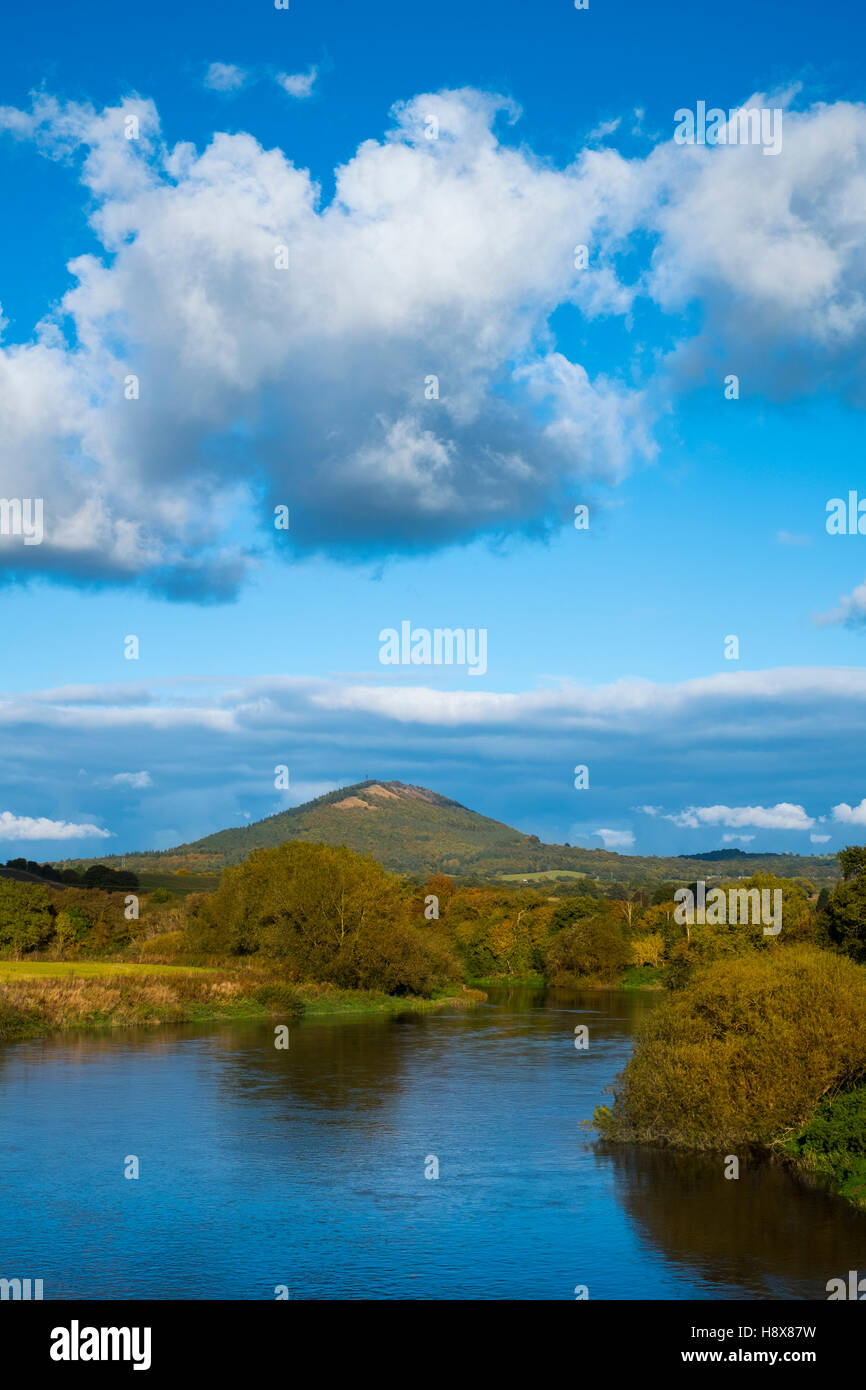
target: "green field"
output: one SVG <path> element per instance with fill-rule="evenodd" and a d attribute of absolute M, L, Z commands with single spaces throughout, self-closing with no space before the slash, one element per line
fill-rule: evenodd
<path fill-rule="evenodd" d="M 578 879 L 590 876 L 586 872 L 560 869 L 523 873 L 513 873 L 501 874 L 497 876 L 500 880 L 512 882 L 520 882 L 527 881 L 531 882 L 547 880 L 566 879 Z"/>
<path fill-rule="evenodd" d="M 205 975 L 215 973 L 213 969 L 191 966 L 90 961 L 62 962 L 0 960 L 0 979 L 49 978 L 91 978 L 103 976 Z"/>

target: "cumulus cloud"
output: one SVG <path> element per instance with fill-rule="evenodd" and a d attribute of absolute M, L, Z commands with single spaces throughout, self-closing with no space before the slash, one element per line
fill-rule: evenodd
<path fill-rule="evenodd" d="M 782 93 L 752 95 L 744 106 L 784 108 L 782 153 L 767 159 L 758 145 L 679 146 L 665 140 L 649 157 L 648 166 L 656 176 L 647 217 L 659 234 L 647 282 L 652 298 L 669 311 L 700 303 L 704 326 L 698 336 L 681 344 L 670 364 L 688 376 L 729 359 L 760 389 L 781 399 L 830 387 L 866 404 L 863 366 L 866 347 L 866 266 L 860 250 L 866 229 L 866 106 L 856 102 L 817 103 L 806 110 L 793 110 L 796 88 Z M 668 197 L 658 197 L 659 187 L 667 188 Z"/>
<path fill-rule="evenodd" d="M 91 824 L 77 824 L 40 817 L 19 816 L 4 810 L 0 815 L 0 842 L 17 841 L 76 840 L 98 838 L 102 839 L 110 837 L 110 832 Z"/>
<path fill-rule="evenodd" d="M 827 835 L 811 833 L 809 838 L 812 843 L 819 844 L 827 843 L 831 837 Z"/>
<path fill-rule="evenodd" d="M 815 824 L 814 819 L 808 816 L 802 806 L 785 803 L 780 803 L 772 807 L 752 806 L 735 807 L 720 805 L 701 807 L 688 807 L 683 811 L 665 817 L 678 826 L 688 828 L 698 828 L 703 826 L 756 827 L 763 829 L 808 830 Z"/>
<path fill-rule="evenodd" d="M 245 69 L 235 65 L 218 62 L 212 62 L 208 68 L 204 78 L 204 84 L 208 89 L 220 92 L 230 92 L 238 90 L 245 84 L 248 75 Z"/>
<path fill-rule="evenodd" d="M 545 321 L 558 306 L 590 293 L 596 306 L 623 299 L 603 262 L 577 276 L 572 255 L 575 239 L 591 240 L 608 216 L 610 195 L 603 166 L 555 169 L 497 139 L 495 122 L 516 114 L 506 102 L 475 91 L 421 97 L 397 107 L 384 140 L 367 140 L 336 174 L 336 197 L 323 208 L 318 186 L 280 150 L 264 150 L 250 135 L 217 134 L 201 153 L 188 144 L 165 147 L 154 105 L 134 97 L 102 112 L 39 95 L 31 112 L 0 110 L 0 126 L 57 159 L 82 155 L 81 180 L 95 207 L 90 220 L 106 254 L 80 256 L 68 265 L 76 282 L 30 344 L 9 346 L 0 356 L 4 479 L 10 493 L 45 496 L 45 543 L 30 547 L 2 538 L 6 566 L 128 581 L 140 576 L 172 596 L 231 596 L 250 566 L 253 538 L 273 529 L 273 506 L 291 505 L 293 545 L 351 555 L 394 549 L 426 549 L 480 532 L 539 528 L 570 496 L 567 479 L 616 481 L 633 459 L 652 452 L 640 391 L 590 373 L 553 349 Z M 438 116 L 439 139 L 424 138 L 429 112 Z M 424 395 L 430 374 L 439 378 L 439 399 Z M 132 119 L 140 138 L 124 138 Z"/>
<path fill-rule="evenodd" d="M 833 820 L 846 824 L 861 825 L 866 825 L 866 797 L 856 807 L 843 802 L 833 807 L 832 812 Z"/>
<path fill-rule="evenodd" d="M 276 74 L 276 80 L 286 93 L 296 99 L 306 99 L 311 95 L 318 75 L 318 69 L 314 64 L 304 73 L 289 74 L 283 73 Z"/>
<path fill-rule="evenodd" d="M 127 786 L 136 789 L 142 789 L 151 787 L 153 783 L 152 779 L 147 771 L 141 771 L 139 772 L 128 772 L 115 774 L 111 779 L 112 784 L 116 785 Z"/>
<path fill-rule="evenodd" d="M 0 108 L 0 129 L 55 159 L 77 160 L 93 233 L 103 249 L 68 262 L 73 284 L 25 343 L 0 344 L 0 458 L 6 495 L 45 498 L 45 541 L 38 546 L 0 535 L 4 571 L 147 585 L 172 597 L 224 600 L 235 595 L 273 531 L 273 507 L 291 507 L 291 547 L 352 558 L 392 551 L 423 551 L 485 533 L 543 535 L 567 512 L 576 487 L 612 485 L 654 452 L 653 426 L 671 391 L 733 356 L 757 393 L 835 389 L 861 402 L 866 334 L 866 263 L 859 250 L 866 232 L 866 106 L 843 102 L 794 111 L 790 95 L 768 100 L 785 105 L 783 153 L 770 160 L 752 146 L 679 146 L 667 135 L 642 159 L 589 145 L 561 168 L 508 136 L 520 113 L 503 97 L 465 89 L 421 95 L 395 106 L 385 135 L 367 139 L 335 174 L 335 195 L 327 204 L 309 172 L 246 133 L 218 133 L 202 148 L 165 142 L 154 103 L 134 95 L 104 110 L 39 94 L 30 109 Z M 627 316 L 642 297 L 672 316 L 669 337 L 678 344 L 652 376 L 607 377 L 561 351 L 549 323 L 567 305 L 583 317 Z M 212 63 L 210 84 L 233 91 L 242 69 Z M 280 79 L 298 97 L 312 89 L 316 68 Z M 639 266 L 631 283 L 620 267 L 624 249 Z M 592 248 L 587 267 L 574 267 L 577 244 Z M 438 120 L 438 139 L 427 139 L 429 116 Z"/>

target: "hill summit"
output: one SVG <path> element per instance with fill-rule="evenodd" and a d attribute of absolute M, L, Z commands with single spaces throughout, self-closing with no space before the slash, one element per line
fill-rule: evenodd
<path fill-rule="evenodd" d="M 510 868 L 515 850 L 525 852 L 537 840 L 467 808 L 456 801 L 422 787 L 391 781 L 368 780 L 340 789 L 247 826 L 226 829 L 166 852 L 173 856 L 206 861 L 208 868 L 241 862 L 254 849 L 272 847 L 296 839 L 348 846 L 358 852 L 370 855 L 390 869 L 406 873 L 424 873 L 438 870 L 471 872 L 484 861 L 502 856 Z"/>

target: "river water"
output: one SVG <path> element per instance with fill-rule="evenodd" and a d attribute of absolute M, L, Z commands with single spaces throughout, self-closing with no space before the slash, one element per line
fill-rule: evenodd
<path fill-rule="evenodd" d="M 275 1049 L 273 1024 L 234 1024 L 60 1036 L 0 1048 L 0 1177 L 4 1197 L 0 1236 L 0 1277 L 43 1278 L 44 1298 L 273 1299 L 282 1285 L 293 1299 L 573 1299 L 582 1285 L 591 1299 L 826 1298 L 826 1281 L 866 1267 L 866 1218 L 765 1162 L 742 1163 L 739 1180 L 725 1180 L 722 1156 L 684 1156 L 640 1149 L 594 1148 L 587 1123 L 629 1055 L 634 1024 L 657 997 L 638 993 L 492 991 L 488 1006 L 464 1012 L 307 1021 L 291 1026 L 289 1050 Z M 574 1047 L 574 1028 L 583 1023 L 589 1029 L 587 1050 Z"/>

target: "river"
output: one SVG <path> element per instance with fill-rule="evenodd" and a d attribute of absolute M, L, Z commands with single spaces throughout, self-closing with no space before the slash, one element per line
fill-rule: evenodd
<path fill-rule="evenodd" d="M 866 1218 L 767 1162 L 743 1163 L 738 1181 L 724 1179 L 722 1157 L 594 1147 L 587 1123 L 629 1055 L 634 1025 L 657 997 L 638 993 L 571 993 L 500 989 L 478 1010 L 310 1020 L 291 1026 L 288 1050 L 275 1049 L 273 1025 L 239 1024 L 61 1035 L 0 1048 L 0 1174 L 4 1195 L 0 1240 L 0 1277 L 42 1278 L 45 1298 L 273 1299 L 281 1285 L 292 1299 L 573 1299 L 583 1286 L 591 1299 L 826 1298 L 826 1280 L 866 1266 Z M 574 1048 L 574 1028 L 588 1026 L 587 1050 Z"/>

